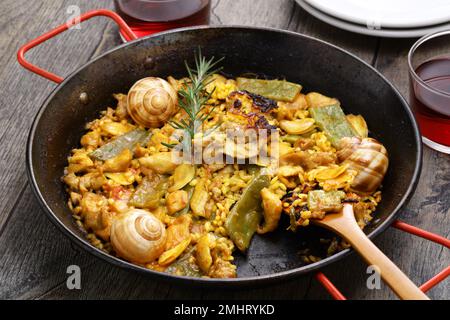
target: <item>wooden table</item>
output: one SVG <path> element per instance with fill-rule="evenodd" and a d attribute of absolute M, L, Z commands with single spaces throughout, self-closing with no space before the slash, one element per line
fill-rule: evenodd
<path fill-rule="evenodd" d="M 0 5 L 0 90 L 1 94 L 0 135 L 1 140 L 0 203 L 0 298 L 15 299 L 121 298 L 154 299 L 201 298 L 257 299 L 261 298 L 296 299 L 330 299 L 329 295 L 311 275 L 274 286 L 254 289 L 230 290 L 215 290 L 181 287 L 160 282 L 109 265 L 80 250 L 56 229 L 45 216 L 31 192 L 25 172 L 25 143 L 32 119 L 48 94 L 55 88 L 54 84 L 21 68 L 16 61 L 16 52 L 19 46 L 67 20 L 71 15 L 69 5 L 78 5 L 82 12 L 99 7 L 112 8 L 112 1 L 65 0 L 51 1 L 1 0 Z M 298 7 L 293 0 L 213 0 L 212 24 L 239 24 L 287 29 L 320 38 L 349 50 L 374 66 L 395 84 L 406 97 L 408 89 L 407 52 L 414 40 L 383 39 L 363 36 L 343 31 L 320 22 Z M 399 217 L 406 222 L 448 237 L 450 222 L 450 157 L 433 151 L 425 147 L 423 172 L 415 195 Z M 116 26 L 107 19 L 99 18 L 83 24 L 81 30 L 72 30 L 32 51 L 28 56 L 30 60 L 61 75 L 66 75 L 80 65 L 120 43 Z M 421 284 L 450 264 L 449 250 L 391 228 L 376 239 L 376 244 L 404 270 L 415 283 Z M 366 266 L 357 255 L 353 255 L 324 269 L 324 273 L 351 299 L 389 299 L 395 297 L 384 284 L 380 290 L 367 290 L 366 285 Z M 82 290 L 68 290 L 66 286 L 66 269 L 71 264 L 80 265 L 82 274 Z M 429 292 L 432 299 L 450 299 L 450 283 L 448 279 Z"/>

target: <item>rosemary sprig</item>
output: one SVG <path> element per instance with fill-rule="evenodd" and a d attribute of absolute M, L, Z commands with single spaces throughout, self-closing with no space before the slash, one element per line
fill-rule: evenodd
<path fill-rule="evenodd" d="M 170 120 L 169 124 L 176 129 L 180 129 L 185 131 L 192 140 L 195 134 L 199 131 L 201 125 L 211 114 L 214 111 L 215 107 L 211 108 L 207 113 L 205 109 L 206 102 L 210 99 L 214 90 L 208 93 L 205 88 L 210 82 L 206 80 L 213 74 L 221 70 L 222 68 L 216 66 L 224 59 L 222 58 L 214 61 L 214 57 L 208 60 L 202 55 L 200 49 L 198 54 L 195 58 L 195 69 L 193 69 L 185 62 L 186 67 L 189 77 L 189 81 L 186 85 L 186 88 L 180 89 L 178 93 L 180 97 L 179 102 L 179 106 L 185 111 L 189 118 L 178 121 Z M 168 146 L 173 147 L 173 145 L 169 145 Z"/>

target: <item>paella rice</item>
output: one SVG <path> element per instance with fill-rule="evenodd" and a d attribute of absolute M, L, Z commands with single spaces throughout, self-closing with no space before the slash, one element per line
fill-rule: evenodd
<path fill-rule="evenodd" d="M 282 214 L 287 216 L 289 233 L 308 226 L 315 219 L 322 219 L 327 213 L 340 210 L 345 202 L 352 203 L 357 222 L 362 229 L 370 222 L 381 198 L 380 185 L 387 168 L 387 153 L 381 143 L 367 136 L 368 129 L 363 117 L 343 114 L 339 101 L 315 92 L 304 94 L 300 85 L 283 80 L 267 80 L 240 78 L 230 79 L 215 73 L 200 78 L 197 70 L 190 78 L 181 79 L 148 77 L 137 82 L 127 94 L 114 94 L 117 106 L 105 108 L 100 117 L 86 124 L 86 133 L 81 137 L 80 146 L 71 151 L 63 178 L 68 194 L 68 204 L 76 224 L 87 232 L 87 239 L 96 247 L 118 257 L 147 268 L 186 276 L 224 278 L 238 276 L 232 255 L 235 250 L 246 251 L 254 234 L 263 234 L 274 231 L 278 227 Z M 227 131 L 241 131 L 248 135 L 248 129 L 257 129 L 259 137 L 271 132 L 277 133 L 278 139 L 271 137 L 257 143 L 257 150 L 266 149 L 270 161 L 266 164 L 252 156 L 251 149 L 244 140 L 245 148 L 232 139 L 233 152 L 229 152 Z M 222 162 L 174 161 L 176 146 L 192 147 L 191 142 L 200 141 L 202 151 L 215 146 L 214 152 Z M 329 256 L 347 245 L 335 238 L 327 243 Z M 198 123 L 189 123 L 192 101 L 197 103 Z M 321 259 L 305 252 L 303 259 L 309 263 Z M 192 91 L 196 80 L 202 90 Z M 190 133 L 180 138 L 179 131 Z M 150 111 L 144 104 L 153 104 Z M 216 147 L 225 140 L 225 147 Z"/>

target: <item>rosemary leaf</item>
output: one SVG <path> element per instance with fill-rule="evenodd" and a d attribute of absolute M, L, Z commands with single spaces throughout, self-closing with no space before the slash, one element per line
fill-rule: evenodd
<path fill-rule="evenodd" d="M 208 93 L 205 87 L 213 81 L 207 79 L 215 73 L 219 72 L 222 69 L 217 65 L 224 59 L 222 58 L 215 61 L 213 57 L 208 60 L 202 55 L 200 49 L 198 54 L 195 58 L 195 69 L 191 68 L 185 60 L 186 69 L 190 80 L 185 82 L 185 88 L 179 90 L 179 105 L 186 113 L 189 119 L 181 119 L 179 122 L 175 121 L 169 121 L 169 124 L 176 129 L 182 129 L 193 139 L 196 132 L 200 128 L 202 123 L 207 120 L 215 109 L 215 105 L 209 112 L 205 112 L 205 104 L 210 100 L 214 90 Z"/>

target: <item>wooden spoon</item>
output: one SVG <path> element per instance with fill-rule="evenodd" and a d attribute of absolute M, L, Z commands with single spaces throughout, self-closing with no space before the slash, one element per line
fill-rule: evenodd
<path fill-rule="evenodd" d="M 430 300 L 427 296 L 380 250 L 375 246 L 359 227 L 354 216 L 353 207 L 351 204 L 345 204 L 342 212 L 327 214 L 323 220 L 313 220 L 315 224 L 334 231 L 351 244 L 354 249 L 365 259 L 368 264 L 376 266 L 382 278 L 396 294 L 399 298 L 409 300 Z"/>

